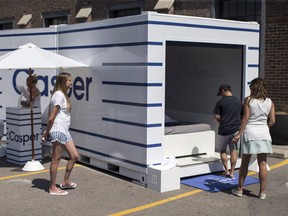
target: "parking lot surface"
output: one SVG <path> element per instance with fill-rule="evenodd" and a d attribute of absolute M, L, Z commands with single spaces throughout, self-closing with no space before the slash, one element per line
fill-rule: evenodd
<path fill-rule="evenodd" d="M 287 205 L 288 197 L 288 159 L 268 157 L 268 163 L 271 169 L 269 172 L 267 190 L 267 199 L 261 200 L 256 197 L 259 189 L 259 184 L 250 185 L 245 187 L 244 193 L 243 197 L 235 197 L 230 191 L 223 191 L 216 193 L 212 193 L 204 191 L 191 187 L 185 185 L 181 185 L 181 189 L 163 193 L 159 193 L 146 188 L 142 185 L 137 184 L 121 177 L 83 164 L 77 164 L 74 169 L 70 180 L 78 183 L 77 189 L 69 190 L 68 196 L 53 196 L 48 193 L 49 181 L 49 173 L 50 157 L 45 157 L 42 163 L 46 170 L 35 172 L 24 172 L 20 166 L 6 162 L 6 157 L 0 159 L 0 186 L 1 190 L 0 201 L 0 215 L 6 216 L 15 215 L 27 216 L 42 215 L 40 216 L 52 215 L 63 216 L 61 215 L 78 216 L 135 215 L 147 216 L 155 215 L 159 216 L 176 215 L 257 215 L 271 216 L 274 215 L 281 216 L 288 215 L 288 209 Z M 57 177 L 58 183 L 61 183 L 65 170 L 66 160 L 61 160 Z M 250 172 L 249 175 L 257 177 L 257 172 Z"/>

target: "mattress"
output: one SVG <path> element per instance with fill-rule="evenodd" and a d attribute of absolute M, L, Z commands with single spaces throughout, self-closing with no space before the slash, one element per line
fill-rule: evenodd
<path fill-rule="evenodd" d="M 165 124 L 165 135 L 179 134 L 192 133 L 196 132 L 207 131 L 211 130 L 211 126 L 209 124 L 203 123 L 195 123 L 197 124 L 186 123 L 176 122 L 178 123 L 173 123 Z"/>

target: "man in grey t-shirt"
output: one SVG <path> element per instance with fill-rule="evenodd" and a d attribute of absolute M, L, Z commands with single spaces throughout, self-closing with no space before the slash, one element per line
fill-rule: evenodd
<path fill-rule="evenodd" d="M 232 141 L 233 136 L 239 130 L 241 123 L 241 119 L 243 112 L 243 105 L 241 101 L 237 98 L 233 96 L 231 86 L 226 84 L 222 84 L 219 88 L 217 95 L 222 97 L 216 104 L 214 110 L 214 118 L 219 124 L 217 140 L 217 146 L 220 151 L 220 155 L 225 172 L 225 176 L 232 178 L 234 177 L 234 171 L 237 159 L 237 152 L 235 144 Z M 229 145 L 230 155 L 230 162 L 231 168 L 229 173 L 228 164 L 228 160 L 226 150 Z"/>

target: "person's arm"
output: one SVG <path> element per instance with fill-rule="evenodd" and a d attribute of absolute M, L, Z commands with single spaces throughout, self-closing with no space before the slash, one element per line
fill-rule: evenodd
<path fill-rule="evenodd" d="M 275 120 L 276 122 L 275 117 L 275 107 L 273 101 L 272 103 L 271 110 L 270 111 L 268 121 L 268 126 L 270 127 L 275 124 Z"/>
<path fill-rule="evenodd" d="M 235 142 L 237 142 L 240 138 L 241 134 L 243 133 L 245 129 L 247 124 L 250 117 L 250 110 L 248 102 L 248 98 L 246 98 L 244 104 L 244 108 L 243 110 L 244 112 L 240 128 L 238 133 L 234 136 L 232 141 Z"/>
<path fill-rule="evenodd" d="M 214 113 L 214 118 L 216 122 L 220 123 L 221 118 L 220 111 L 220 107 L 219 109 L 220 103 L 219 101 L 218 101 L 215 106 L 214 108 L 213 115 Z"/>
<path fill-rule="evenodd" d="M 46 141 L 49 135 L 49 133 L 53 125 L 55 119 L 60 109 L 60 106 L 58 105 L 56 106 L 54 106 L 53 109 L 48 118 L 48 124 L 46 130 L 43 135 L 43 137 Z"/>
<path fill-rule="evenodd" d="M 33 90 L 32 88 L 32 100 L 31 102 L 29 97 L 26 101 L 21 101 L 21 105 L 26 107 L 31 106 L 33 107 L 33 105 L 37 96 L 39 96 L 41 94 L 38 88 L 34 88 Z"/>
<path fill-rule="evenodd" d="M 214 118 L 219 124 L 220 122 L 221 116 L 217 114 L 214 114 Z"/>

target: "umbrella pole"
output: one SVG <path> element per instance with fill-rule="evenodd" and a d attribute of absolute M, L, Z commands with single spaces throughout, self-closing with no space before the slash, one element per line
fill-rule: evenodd
<path fill-rule="evenodd" d="M 32 94 L 32 90 L 31 85 L 32 87 L 32 81 L 31 77 L 32 75 L 32 71 L 30 67 L 29 69 L 29 84 L 30 102 L 30 108 L 31 126 L 31 135 L 32 153 L 32 161 L 28 161 L 22 169 L 24 171 L 37 171 L 45 169 L 39 161 L 35 161 L 34 150 L 34 142 L 35 138 L 34 133 L 34 118 L 33 111 Z"/>
<path fill-rule="evenodd" d="M 32 94 L 32 81 L 31 76 L 32 78 L 32 71 L 30 67 L 29 69 L 29 86 L 30 102 L 30 110 L 31 126 L 31 136 L 32 152 L 32 162 L 35 158 L 34 151 L 34 115 L 33 111 Z"/>

